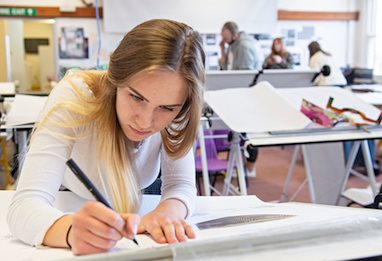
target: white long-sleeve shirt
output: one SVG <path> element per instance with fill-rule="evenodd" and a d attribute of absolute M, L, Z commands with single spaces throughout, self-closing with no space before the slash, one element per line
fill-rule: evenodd
<path fill-rule="evenodd" d="M 49 227 L 58 219 L 66 214 L 52 206 L 58 191 L 62 185 L 84 199 L 94 200 L 94 198 L 67 167 L 66 162 L 69 158 L 73 158 L 103 195 L 111 202 L 111 196 L 101 177 L 97 175 L 96 164 L 96 149 L 97 135 L 93 135 L 77 140 L 72 140 L 51 134 L 44 130 L 40 130 L 34 138 L 25 159 L 17 186 L 17 190 L 8 209 L 7 219 L 10 231 L 17 238 L 31 245 L 40 245 Z M 138 148 L 134 150 L 134 158 L 137 171 L 137 179 L 141 189 L 146 188 L 156 179 L 161 168 L 162 190 L 162 200 L 170 198 L 177 198 L 187 206 L 189 216 L 193 211 L 196 194 L 195 181 L 195 169 L 193 153 L 191 149 L 187 155 L 178 160 L 172 160 L 162 148 L 161 134 L 158 132 L 145 139 Z M 70 99 L 76 99 L 70 83 L 62 80 L 51 93 L 42 114 L 43 115 L 58 102 Z M 75 128 L 69 129 L 63 129 L 55 128 L 55 133 L 59 132 L 68 136 L 76 137 L 81 131 Z M 81 79 L 77 78 L 73 81 L 85 92 L 92 95 Z M 112 174 L 107 172 L 103 175 Z"/>
<path fill-rule="evenodd" d="M 310 58 L 309 67 L 313 70 L 317 71 L 321 71 L 321 70 L 324 65 L 328 65 L 330 68 L 330 75 L 326 76 L 325 76 L 321 74 L 317 77 L 314 83 L 317 85 L 340 85 L 342 86 L 347 84 L 347 82 L 339 67 L 337 65 L 332 56 L 327 55 L 320 51 L 318 51 Z"/>

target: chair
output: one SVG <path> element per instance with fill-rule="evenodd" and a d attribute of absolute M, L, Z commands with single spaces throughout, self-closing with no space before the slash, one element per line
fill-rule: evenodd
<path fill-rule="evenodd" d="M 219 159 L 214 138 L 212 138 L 213 132 L 212 130 L 204 130 L 207 164 L 209 175 L 210 177 L 213 176 L 213 181 L 209 183 L 213 186 L 211 186 L 211 194 L 218 191 L 213 188 L 216 182 L 216 177 L 220 174 L 224 175 L 226 173 L 228 161 L 226 160 Z M 202 161 L 200 155 L 195 156 L 195 165 L 197 176 L 197 181 L 198 191 L 201 191 L 200 179 L 202 175 Z"/>
<path fill-rule="evenodd" d="M 225 129 L 218 129 L 212 131 L 213 135 L 218 137 L 219 138 L 215 138 L 214 141 L 216 148 L 217 152 L 229 152 L 230 151 L 231 143 L 228 138 L 230 131 L 231 130 Z M 228 153 L 227 154 L 227 160 L 228 158 Z"/>

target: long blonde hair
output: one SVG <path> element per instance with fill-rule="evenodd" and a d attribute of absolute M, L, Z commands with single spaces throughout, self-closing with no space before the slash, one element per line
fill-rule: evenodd
<path fill-rule="evenodd" d="M 174 159 L 182 157 L 192 148 L 196 133 L 199 124 L 203 99 L 203 91 L 205 75 L 204 68 L 205 56 L 200 35 L 190 27 L 180 22 L 162 19 L 153 19 L 145 22 L 137 26 L 127 33 L 111 56 L 107 72 L 88 71 L 77 74 L 82 77 L 95 96 L 89 97 L 80 92 L 76 92 L 80 98 L 80 105 L 60 105 L 81 116 L 80 125 L 92 124 L 97 133 L 97 144 L 98 170 L 102 173 L 101 166 L 115 175 L 103 175 L 107 183 L 111 194 L 115 209 L 121 212 L 129 212 L 136 211 L 139 206 L 140 193 L 135 174 L 134 164 L 130 150 L 132 146 L 124 134 L 119 124 L 116 113 L 116 91 L 118 87 L 122 87 L 133 77 L 143 73 L 159 70 L 166 70 L 179 73 L 184 79 L 188 88 L 188 93 L 186 101 L 180 112 L 175 118 L 161 133 L 164 148 L 168 155 Z"/>

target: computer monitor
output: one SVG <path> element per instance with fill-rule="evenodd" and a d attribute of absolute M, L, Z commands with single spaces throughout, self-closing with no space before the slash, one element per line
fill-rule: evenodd
<path fill-rule="evenodd" d="M 305 87 L 309 87 L 314 85 L 312 80 L 319 71 L 313 71 L 309 69 L 302 69 L 298 70 L 292 69 L 267 69 L 260 72 L 257 78 L 256 83 L 263 81 L 268 81 L 273 87 L 278 88 L 282 88 Z"/>
<path fill-rule="evenodd" d="M 226 70 L 222 71 L 206 71 L 206 90 L 210 91 L 211 90 L 217 90 L 230 88 L 245 87 L 249 87 L 253 81 L 254 77 L 259 72 L 256 70 Z"/>

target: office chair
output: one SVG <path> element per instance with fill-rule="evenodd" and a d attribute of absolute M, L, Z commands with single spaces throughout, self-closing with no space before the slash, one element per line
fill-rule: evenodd
<path fill-rule="evenodd" d="M 227 160 L 228 158 L 229 153 L 228 155 L 230 149 L 231 143 L 229 140 L 229 136 L 230 130 L 226 129 L 216 129 L 218 130 L 213 130 L 213 135 L 217 137 L 217 138 L 214 139 L 215 146 L 217 151 L 217 153 L 223 152 L 227 152 Z"/>

